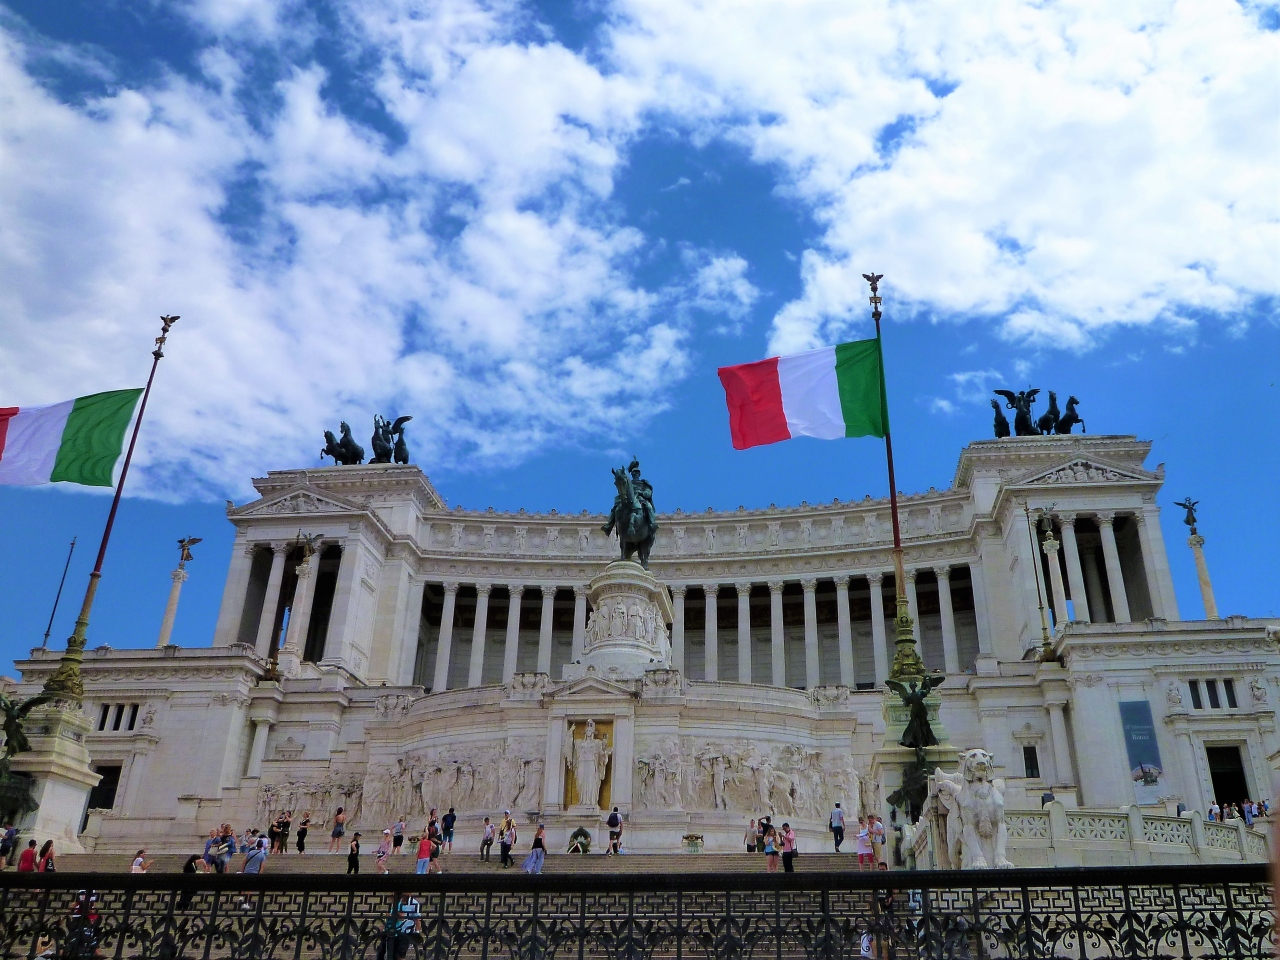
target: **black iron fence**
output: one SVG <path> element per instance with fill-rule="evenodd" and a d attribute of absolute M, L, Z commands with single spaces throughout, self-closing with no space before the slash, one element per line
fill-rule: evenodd
<path fill-rule="evenodd" d="M 518 960 L 662 960 L 681 957 L 708 960 L 903 958 L 1271 958 L 1276 944 L 1270 889 L 1263 866 L 890 873 L 471 876 L 250 876 L 63 874 L 0 874 L 0 957 L 51 960 L 214 960 L 453 960 L 459 958 Z"/>

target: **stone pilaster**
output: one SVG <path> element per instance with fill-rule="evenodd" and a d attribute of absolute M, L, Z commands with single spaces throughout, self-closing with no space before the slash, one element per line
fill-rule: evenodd
<path fill-rule="evenodd" d="M 1135 515 L 1146 576 L 1153 607 L 1153 615 L 1169 621 L 1176 621 L 1180 619 L 1159 517 L 1159 508 L 1153 504 L 1146 506 Z"/>
<path fill-rule="evenodd" d="M 259 547 L 258 543 L 248 543 L 238 535 L 233 544 L 230 567 L 228 572 L 218 618 L 215 628 L 213 646 L 218 647 L 229 646 L 238 641 L 254 557 Z"/>
<path fill-rule="evenodd" d="M 673 668 L 681 672 L 685 672 L 685 599 L 687 591 L 687 586 L 683 584 L 677 584 L 670 587 L 673 600 L 672 651 Z"/>
<path fill-rule="evenodd" d="M 261 616 L 256 634 L 255 649 L 258 656 L 264 659 L 270 658 L 273 633 L 279 604 L 287 550 L 287 545 L 273 542 L 270 546 L 273 556 Z"/>
<path fill-rule="evenodd" d="M 308 632 L 315 588 L 315 573 L 319 563 L 320 551 L 316 550 L 296 568 L 297 581 L 290 619 L 283 645 L 279 653 L 278 666 L 281 673 L 289 677 L 296 676 L 300 667 Z"/>

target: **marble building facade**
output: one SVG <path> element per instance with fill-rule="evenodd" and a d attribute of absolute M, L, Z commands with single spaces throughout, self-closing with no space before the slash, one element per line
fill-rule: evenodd
<path fill-rule="evenodd" d="M 768 812 L 797 824 L 809 850 L 825 844 L 829 806 L 886 811 L 885 789 L 870 775 L 883 740 L 894 592 L 889 506 L 884 499 L 725 512 L 663 514 L 650 567 L 667 592 L 656 623 L 635 617 L 636 636 L 659 637 L 664 657 L 634 677 L 581 668 L 594 614 L 587 586 L 617 554 L 600 515 L 451 510 L 417 466 L 372 465 L 276 471 L 254 482 L 260 499 L 227 511 L 237 533 L 212 649 L 90 650 L 84 664 L 90 752 L 106 786 L 95 792 L 89 835 L 99 850 L 186 849 L 215 823 L 255 824 L 284 808 L 326 818 L 343 804 L 359 829 L 378 830 L 402 814 L 420 822 L 429 806 L 459 808 L 462 830 L 505 809 L 548 821 L 553 849 L 578 825 L 592 826 L 615 804 L 627 817 L 632 850 L 673 850 L 687 834 L 704 837 L 707 849 L 737 849 L 747 818 Z M 955 748 L 982 746 L 994 753 L 1010 809 L 1037 809 L 1046 790 L 1070 806 L 1199 809 L 1225 790 L 1267 797 L 1280 757 L 1275 718 L 1280 662 L 1266 619 L 1180 620 L 1156 503 L 1164 470 L 1145 466 L 1151 444 L 1129 436 L 1045 436 L 974 442 L 962 451 L 951 488 L 900 497 L 908 597 L 924 662 L 949 676 L 939 691 L 941 720 Z M 1134 703 L 1148 706 L 1161 768 L 1157 784 L 1134 784 L 1127 749 Z M 588 720 L 607 746 L 608 764 L 597 796 L 580 796 L 571 759 Z M 35 651 L 21 664 L 23 689 L 36 688 L 56 665 L 56 653 Z M 1041 599 L 1058 662 L 1041 664 Z M 1048 515 L 1053 542 L 1028 519 Z M 319 539 L 307 558 L 298 535 Z"/>

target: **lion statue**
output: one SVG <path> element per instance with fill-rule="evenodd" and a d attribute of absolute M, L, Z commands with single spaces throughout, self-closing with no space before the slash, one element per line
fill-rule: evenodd
<path fill-rule="evenodd" d="M 984 749 L 971 749 L 960 753 L 960 773 L 947 774 L 939 768 L 935 771 L 936 795 L 947 812 L 947 849 L 951 864 L 962 869 L 1009 868 L 1014 866 L 1005 856 L 1007 835 L 1004 811 L 1004 779 L 992 778 L 993 757 Z"/>

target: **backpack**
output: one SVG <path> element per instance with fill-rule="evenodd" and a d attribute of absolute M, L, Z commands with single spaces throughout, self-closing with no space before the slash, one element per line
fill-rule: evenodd
<path fill-rule="evenodd" d="M 615 830 L 621 825 L 621 819 L 618 813 L 616 811 L 611 813 L 607 821 L 607 823 L 610 829 Z"/>

